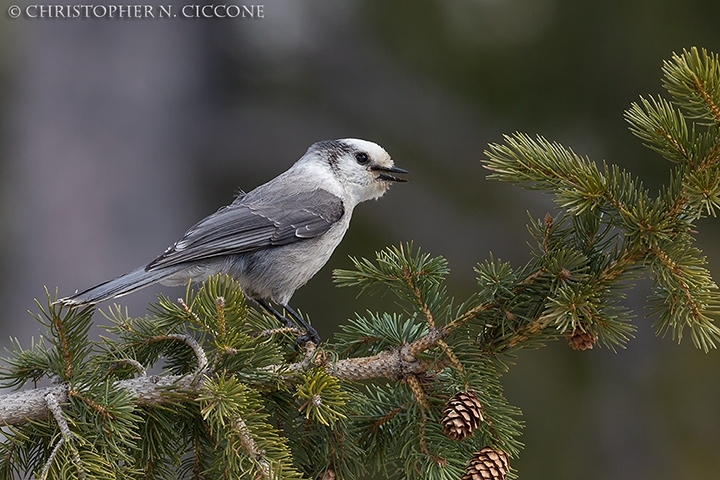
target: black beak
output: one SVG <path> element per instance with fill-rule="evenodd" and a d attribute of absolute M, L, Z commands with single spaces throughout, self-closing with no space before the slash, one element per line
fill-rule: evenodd
<path fill-rule="evenodd" d="M 397 177 L 390 174 L 410 174 L 407 170 L 394 166 L 390 167 L 384 167 L 377 165 L 371 167 L 371 170 L 380 172 L 377 178 L 388 181 L 397 182 L 407 182 L 408 180 L 404 178 Z"/>

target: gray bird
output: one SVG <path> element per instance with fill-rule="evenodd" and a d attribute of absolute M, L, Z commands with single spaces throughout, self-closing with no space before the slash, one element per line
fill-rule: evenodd
<path fill-rule="evenodd" d="M 187 231 L 183 237 L 153 261 L 113 280 L 109 281 L 58 301 L 68 305 L 92 304 L 127 294 L 158 282 L 170 286 L 185 285 L 189 280 L 200 282 L 215 274 L 225 273 L 238 281 L 246 296 L 254 300 L 289 327 L 293 324 L 268 303 L 273 302 L 283 307 L 307 333 L 303 340 L 319 341 L 317 333 L 289 304 L 292 295 L 324 266 L 348 229 L 353 210 L 360 202 L 381 197 L 392 183 L 407 181 L 395 175 L 409 172 L 395 166 L 389 154 L 377 144 L 359 139 L 342 139 L 316 142 L 290 169 L 248 193 L 240 193 L 232 203 L 202 220 Z"/>

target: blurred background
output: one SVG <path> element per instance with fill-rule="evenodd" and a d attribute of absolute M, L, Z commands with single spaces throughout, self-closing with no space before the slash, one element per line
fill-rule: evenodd
<path fill-rule="evenodd" d="M 14 335 L 27 347 L 40 330 L 26 310 L 36 311 L 33 298 L 44 298 L 44 285 L 65 295 L 114 277 L 154 258 L 201 218 L 231 201 L 237 188 L 249 190 L 287 169 L 314 141 L 352 136 L 383 144 L 398 165 L 411 171 L 411 183 L 395 186 L 382 200 L 358 206 L 350 231 L 328 265 L 294 297 L 293 306 L 307 312 L 326 338 L 356 311 L 394 309 L 392 298 L 356 297 L 357 291 L 332 287 L 331 269 L 352 267 L 347 255 L 371 257 L 384 246 L 412 239 L 423 251 L 445 256 L 450 263 L 449 289 L 458 299 L 474 290 L 473 266 L 491 253 L 520 267 L 528 260 L 527 214 L 540 218 L 555 208 L 548 196 L 487 180 L 480 162 L 485 146 L 514 131 L 541 134 L 597 161 L 617 163 L 642 179 L 654 192 L 667 181 L 670 165 L 640 144 L 628 131 L 622 112 L 641 95 L 661 93 L 661 64 L 674 52 L 696 45 L 720 52 L 720 3 L 715 0 L 639 0 L 579 2 L 573 0 L 265 1 L 263 19 L 12 19 L 7 13 L 12 1 L 0 0 L 0 293 L 2 346 Z M 508 398 L 525 412 L 524 451 L 513 463 L 523 479 L 639 479 L 717 478 L 720 470 L 720 353 L 696 351 L 689 340 L 679 346 L 670 338 L 656 338 L 642 307 L 650 286 L 640 282 L 627 298 L 638 314 L 636 338 L 617 354 L 602 348 L 576 353 L 562 341 L 521 355 L 504 381 Z M 698 221 L 698 240 L 717 279 L 720 275 L 720 220 Z M 179 297 L 183 290 L 157 287 L 120 299 L 138 317 L 159 291 Z"/>

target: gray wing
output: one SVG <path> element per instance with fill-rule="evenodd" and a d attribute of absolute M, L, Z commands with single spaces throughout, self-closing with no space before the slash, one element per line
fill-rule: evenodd
<path fill-rule="evenodd" d="M 328 231 L 344 214 L 342 199 L 326 191 L 318 190 L 293 194 L 271 201 L 259 199 L 246 202 L 236 202 L 203 219 L 193 227 L 177 242 L 159 257 L 147 265 L 146 270 L 175 265 L 225 255 L 247 252 L 267 247 L 284 245 L 319 236 Z"/>

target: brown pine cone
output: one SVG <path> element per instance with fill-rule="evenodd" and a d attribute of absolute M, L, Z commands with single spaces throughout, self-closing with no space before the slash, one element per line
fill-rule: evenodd
<path fill-rule="evenodd" d="M 482 405 L 472 391 L 466 392 L 459 392 L 449 400 L 443 410 L 443 417 L 441 421 L 443 428 L 443 433 L 449 437 L 456 440 L 462 440 L 473 434 L 473 433 L 484 419 L 482 413 Z"/>
<path fill-rule="evenodd" d="M 567 341 L 571 348 L 575 350 L 583 350 L 592 349 L 594 345 L 597 341 L 597 336 L 591 333 L 583 331 L 579 329 L 575 329 L 572 333 L 566 334 Z"/>
<path fill-rule="evenodd" d="M 465 473 L 460 480 L 505 480 L 509 469 L 508 459 L 506 453 L 489 447 L 485 447 L 480 451 L 475 453 L 466 468 Z"/>

